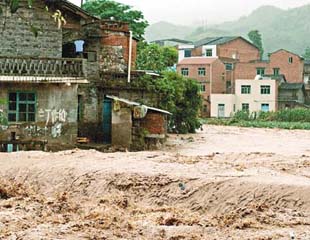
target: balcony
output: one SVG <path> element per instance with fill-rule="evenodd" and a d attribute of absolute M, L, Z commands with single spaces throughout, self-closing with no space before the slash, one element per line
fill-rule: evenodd
<path fill-rule="evenodd" d="M 4 81 L 4 79 L 40 79 L 38 80 L 58 79 L 58 81 L 62 79 L 85 79 L 84 62 L 86 60 L 80 59 L 56 58 L 43 58 L 21 57 L 0 57 L 0 80 Z"/>

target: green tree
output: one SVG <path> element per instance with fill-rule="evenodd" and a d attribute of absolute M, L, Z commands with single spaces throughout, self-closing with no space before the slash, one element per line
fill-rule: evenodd
<path fill-rule="evenodd" d="M 194 133 L 201 125 L 198 117 L 202 104 L 202 99 L 200 93 L 200 87 L 196 81 L 191 79 L 185 78 L 177 73 L 173 72 L 164 72 L 162 78 L 155 80 L 156 88 L 160 93 L 162 98 L 161 100 L 160 107 L 169 111 L 173 114 L 170 119 L 169 126 L 170 131 L 172 131 L 183 134 L 188 133 Z"/>
<path fill-rule="evenodd" d="M 310 47 L 308 47 L 305 49 L 305 53 L 303 55 L 304 59 L 309 60 L 310 60 Z"/>
<path fill-rule="evenodd" d="M 172 47 L 162 47 L 157 44 L 149 44 L 145 42 L 139 42 L 138 44 L 137 53 L 136 68 L 142 70 L 150 70 L 160 72 L 166 70 L 167 70 L 168 67 L 172 67 L 177 61 L 178 55 L 176 48 Z"/>
<path fill-rule="evenodd" d="M 262 37 L 262 36 L 258 30 L 253 30 L 248 33 L 248 36 L 251 42 L 259 49 L 260 53 L 260 57 L 262 60 L 264 52 L 263 46 Z"/>
<path fill-rule="evenodd" d="M 109 19 L 113 18 L 114 20 L 127 22 L 133 32 L 134 36 L 140 40 L 142 40 L 144 35 L 145 29 L 148 25 L 148 22 L 144 18 L 143 12 L 137 10 L 133 10 L 131 6 L 116 2 L 112 0 L 88 0 L 83 4 L 82 8 L 92 14 L 103 19 Z"/>

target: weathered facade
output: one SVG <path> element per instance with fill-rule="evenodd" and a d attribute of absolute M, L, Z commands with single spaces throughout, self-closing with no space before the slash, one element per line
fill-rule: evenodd
<path fill-rule="evenodd" d="M 278 100 L 279 110 L 283 109 L 299 107 L 305 107 L 306 105 L 306 96 L 305 85 L 302 83 L 282 83 L 279 87 L 279 96 Z"/>
<path fill-rule="evenodd" d="M 111 125 L 111 118 L 107 117 L 106 110 L 107 95 L 111 94 L 133 100 L 143 100 L 153 106 L 158 105 L 158 96 L 141 88 L 132 87 L 127 81 L 128 77 L 134 80 L 139 74 L 129 73 L 129 63 L 134 71 L 136 54 L 136 40 L 131 38 L 128 24 L 115 21 L 104 21 L 91 16 L 85 11 L 65 0 L 56 1 L 34 1 L 32 8 L 27 8 L 27 1 L 21 1 L 21 7 L 16 14 L 11 14 L 8 8 L 0 17 L 1 26 L 5 26 L 0 37 L 1 42 L 0 49 L 0 147 L 2 151 L 21 149 L 34 149 L 38 147 L 47 149 L 56 150 L 75 146 L 77 136 L 84 137 L 94 142 L 101 143 L 111 143 L 111 137 L 104 132 L 109 127 L 110 134 L 120 132 Z M 55 10 L 60 10 L 67 23 L 59 28 L 51 15 Z M 36 37 L 29 27 L 28 19 L 34 26 L 42 28 Z M 123 145 L 128 139 L 119 138 L 113 141 L 116 145 Z M 118 85 L 119 78 L 125 84 Z M 49 12 L 44 9 L 47 3 Z M 129 114 L 127 120 L 131 124 Z M 123 128 L 125 133 L 128 128 Z"/>
<path fill-rule="evenodd" d="M 1 16 L 0 21 L 4 29 L 0 37 L 1 41 L 0 50 L 0 104 L 1 110 L 0 123 L 1 127 L 0 134 L 0 140 L 2 151 L 7 148 L 20 149 L 36 149 L 36 144 L 50 148 L 62 146 L 67 147 L 74 144 L 77 136 L 77 93 L 78 85 L 87 83 L 84 67 L 86 62 L 82 59 L 70 58 L 62 58 L 63 36 L 63 29 L 57 27 L 49 12 L 45 11 L 45 1 L 35 1 L 33 8 L 26 8 L 26 2 L 21 2 L 21 7 L 18 11 L 19 15 L 11 14 L 8 8 Z M 28 19 L 35 26 L 43 26 L 43 30 L 36 37 L 29 27 Z M 57 6 L 51 5 L 51 11 Z"/>

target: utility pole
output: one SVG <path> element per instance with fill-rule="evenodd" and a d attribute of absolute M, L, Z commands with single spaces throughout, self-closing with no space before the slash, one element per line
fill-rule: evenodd
<path fill-rule="evenodd" d="M 81 8 L 83 4 L 83 0 L 81 0 Z"/>

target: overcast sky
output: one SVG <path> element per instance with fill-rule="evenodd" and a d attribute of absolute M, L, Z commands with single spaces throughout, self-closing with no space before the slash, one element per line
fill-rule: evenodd
<path fill-rule="evenodd" d="M 134 7 L 136 9 L 140 10 L 144 13 L 145 17 L 151 24 L 160 21 L 166 21 L 174 23 L 190 25 L 194 22 L 201 22 L 206 21 L 210 24 L 215 23 L 220 23 L 229 20 L 235 20 L 242 16 L 247 15 L 260 6 L 265 5 L 273 5 L 285 9 L 301 6 L 306 4 L 310 4 L 310 0 L 182 0 L 140 0 L 115 0 L 118 2 L 124 3 Z M 70 0 L 70 1 L 80 6 L 81 0 Z"/>

